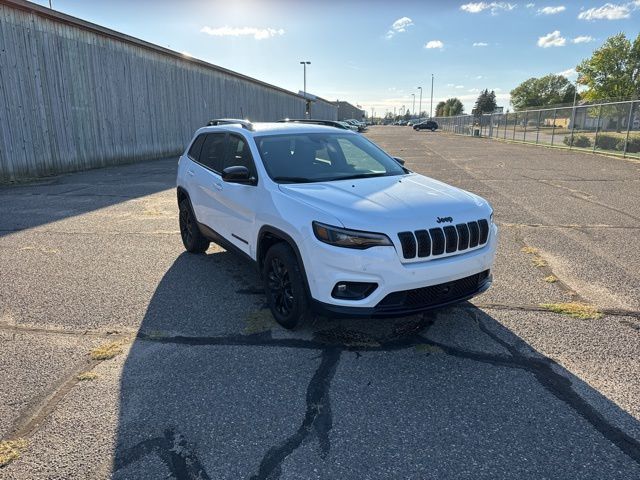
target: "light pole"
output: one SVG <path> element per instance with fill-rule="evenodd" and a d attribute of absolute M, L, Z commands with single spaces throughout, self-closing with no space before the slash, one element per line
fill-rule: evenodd
<path fill-rule="evenodd" d="M 433 97 L 433 90 L 434 80 L 434 76 L 432 73 L 431 78 L 432 82 L 431 83 L 431 92 L 430 111 L 430 118 L 432 118 Z"/>
<path fill-rule="evenodd" d="M 412 103 L 412 117 L 415 116 L 415 93 L 413 93 L 411 94 L 413 98 Z"/>
<path fill-rule="evenodd" d="M 416 88 L 420 90 L 419 104 L 418 115 L 419 119 L 421 115 L 421 111 L 422 93 L 422 87 L 420 86 Z"/>
<path fill-rule="evenodd" d="M 299 63 L 303 65 L 303 95 L 305 99 L 305 115 L 309 115 L 308 107 L 308 103 L 306 91 L 306 66 L 311 64 L 311 62 L 309 61 L 299 61 L 301 62 Z"/>

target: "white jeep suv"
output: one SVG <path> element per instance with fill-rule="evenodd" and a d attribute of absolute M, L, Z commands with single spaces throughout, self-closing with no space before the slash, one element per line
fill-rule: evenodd
<path fill-rule="evenodd" d="M 180 229 L 185 248 L 192 253 L 204 253 L 212 241 L 229 250 L 237 251 L 255 262 L 263 280 L 267 300 L 274 318 L 283 326 L 292 329 L 312 311 L 329 316 L 368 317 L 391 317 L 411 314 L 471 298 L 489 288 L 498 235 L 490 205 L 481 197 L 413 172 L 363 136 L 349 131 L 321 125 L 293 123 L 251 123 L 240 120 L 212 120 L 207 127 L 199 129 L 179 161 L 177 183 Z"/>

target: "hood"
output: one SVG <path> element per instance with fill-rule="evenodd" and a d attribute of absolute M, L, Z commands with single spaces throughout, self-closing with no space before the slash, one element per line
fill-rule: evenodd
<path fill-rule="evenodd" d="M 302 184 L 280 184 L 279 187 L 282 192 L 291 197 L 320 209 L 340 220 L 345 228 L 369 231 L 386 231 L 385 225 L 397 231 L 405 229 L 412 230 L 436 226 L 438 217 L 451 217 L 453 224 L 489 217 L 490 208 L 485 200 L 468 192 L 418 174 Z"/>

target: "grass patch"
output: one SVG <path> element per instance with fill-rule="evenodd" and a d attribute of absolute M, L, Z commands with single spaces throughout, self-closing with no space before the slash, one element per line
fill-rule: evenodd
<path fill-rule="evenodd" d="M 99 346 L 91 350 L 90 355 L 93 360 L 107 360 L 113 358 L 118 355 L 122 353 L 123 351 L 119 342 L 111 342 Z"/>
<path fill-rule="evenodd" d="M 431 354 L 444 353 L 444 351 L 439 347 L 434 345 L 424 344 L 420 344 L 415 346 L 415 351 L 419 353 L 426 353 Z"/>
<path fill-rule="evenodd" d="M 79 381 L 90 381 L 94 380 L 98 378 L 98 374 L 94 372 L 90 371 L 86 371 L 77 375 L 76 378 Z"/>
<path fill-rule="evenodd" d="M 556 283 L 558 280 L 558 278 L 553 275 L 550 275 L 544 278 L 545 283 L 546 282 L 549 283 Z"/>
<path fill-rule="evenodd" d="M 604 315 L 594 306 L 577 302 L 570 302 L 568 303 L 562 303 L 540 304 L 541 307 L 555 313 L 568 315 L 574 318 L 582 319 L 586 320 L 591 319 L 599 319 Z"/>
<path fill-rule="evenodd" d="M 265 332 L 270 330 L 277 325 L 269 309 L 262 309 L 249 314 L 246 320 L 246 325 L 244 329 L 244 334 L 249 335 Z"/>
<path fill-rule="evenodd" d="M 521 249 L 522 254 L 523 253 L 528 254 L 536 254 L 540 251 L 537 248 L 528 246 L 526 246 Z"/>
<path fill-rule="evenodd" d="M 10 441 L 4 441 L 0 442 L 0 468 L 5 466 L 12 462 L 20 457 L 21 450 L 25 449 L 27 446 L 27 441 L 22 439 Z"/>
<path fill-rule="evenodd" d="M 537 257 L 533 259 L 532 260 L 532 264 L 536 267 L 540 268 L 545 267 L 547 266 L 547 262 L 543 259 L 541 257 Z"/>

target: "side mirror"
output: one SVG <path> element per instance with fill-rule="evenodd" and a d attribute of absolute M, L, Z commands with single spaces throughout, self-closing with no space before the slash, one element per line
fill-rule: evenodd
<path fill-rule="evenodd" d="M 252 177 L 247 167 L 243 166 L 231 166 L 224 169 L 222 173 L 222 177 L 223 181 L 230 183 L 246 184 L 251 185 L 255 185 L 256 181 L 255 177 Z"/>
<path fill-rule="evenodd" d="M 402 158 L 397 157 L 393 157 L 395 161 L 399 163 L 400 165 L 404 166 L 405 162 Z"/>

